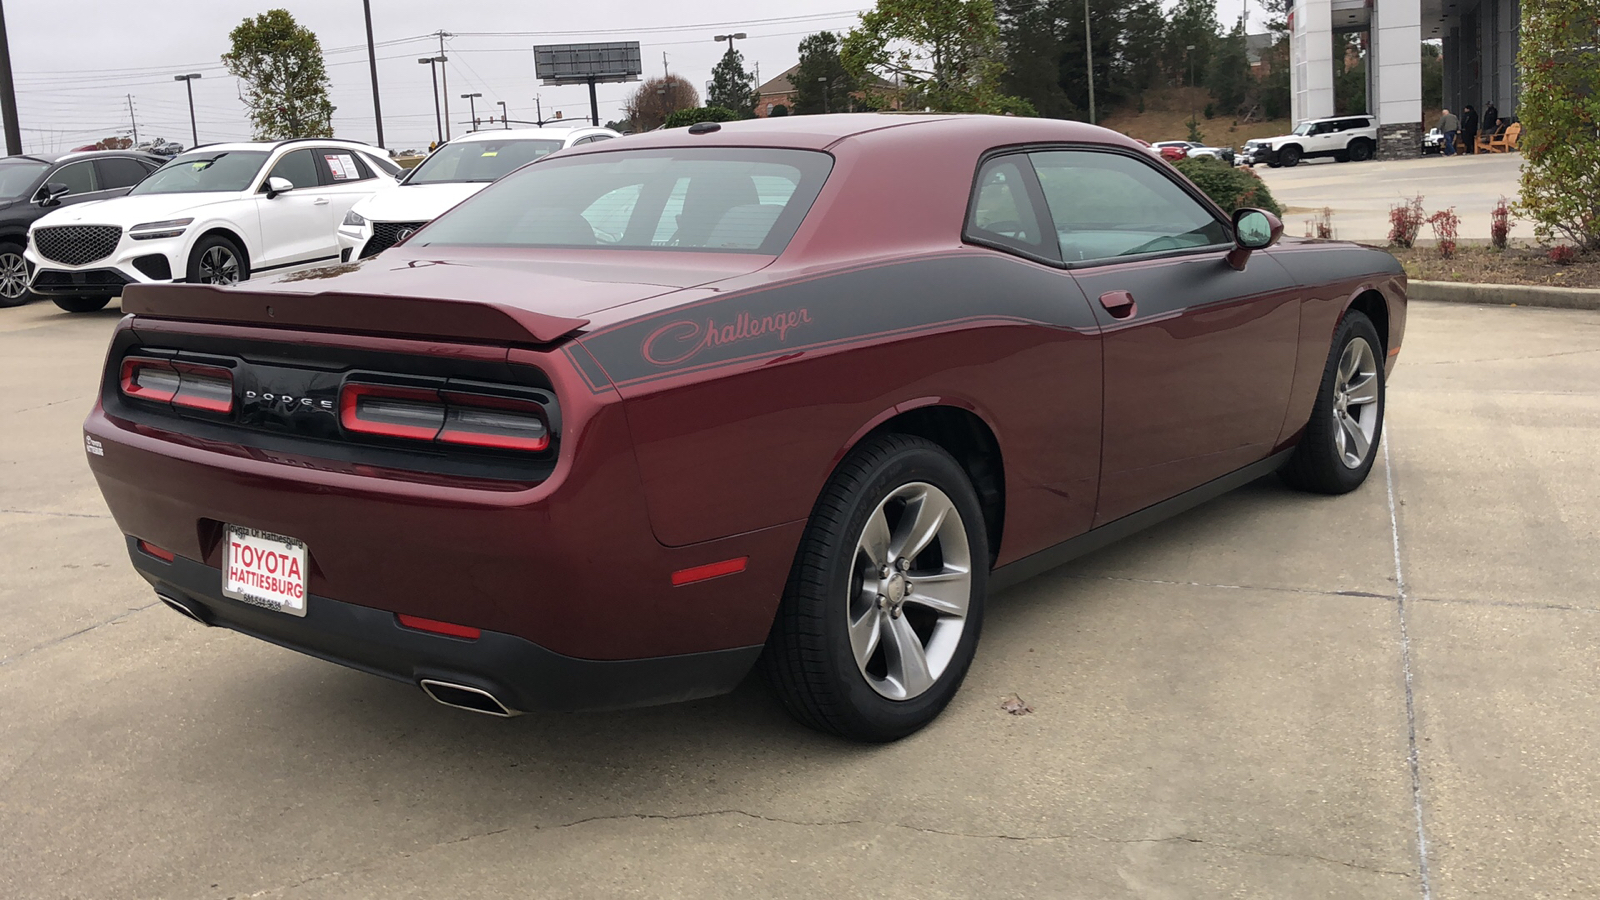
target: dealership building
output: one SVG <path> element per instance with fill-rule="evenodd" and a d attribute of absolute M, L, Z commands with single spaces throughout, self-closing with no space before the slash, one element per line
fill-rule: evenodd
<path fill-rule="evenodd" d="M 1441 41 L 1444 70 L 1443 89 L 1444 105 L 1458 113 L 1468 103 L 1480 111 L 1492 101 L 1503 118 L 1515 115 L 1519 87 L 1515 65 L 1522 0 L 1298 0 L 1290 13 L 1292 113 L 1294 122 L 1334 115 L 1334 34 L 1344 32 L 1364 32 L 1367 46 L 1368 110 L 1379 122 L 1379 157 L 1393 158 L 1417 155 L 1426 125 L 1422 122 L 1421 42 L 1431 40 Z"/>

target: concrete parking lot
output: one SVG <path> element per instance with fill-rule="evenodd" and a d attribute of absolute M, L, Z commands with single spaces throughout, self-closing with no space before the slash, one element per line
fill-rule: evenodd
<path fill-rule="evenodd" d="M 791 724 L 755 678 L 730 697 L 645 711 L 493 720 L 435 706 L 415 690 L 218 630 L 204 630 L 161 606 L 132 570 L 84 462 L 80 430 L 116 311 L 71 317 L 38 303 L 0 314 L 0 831 L 0 898 L 23 898 L 820 897 L 1346 898 L 1593 897 L 1600 893 L 1600 551 L 1600 313 L 1415 304 L 1390 399 L 1388 446 L 1365 487 L 1343 499 L 1300 496 L 1268 478 L 1117 546 L 993 598 L 978 660 L 954 705 L 927 731 L 889 747 L 848 746 Z M 1010 716 L 1000 699 L 1016 691 L 1033 714 Z"/>
<path fill-rule="evenodd" d="M 1294 168 L 1254 167 L 1285 210 L 1286 234 L 1306 235 L 1306 220 L 1330 207 L 1336 238 L 1384 244 L 1389 233 L 1389 209 L 1421 194 L 1428 215 L 1453 206 L 1461 220 L 1459 232 L 1461 239 L 1488 242 L 1492 211 L 1502 195 L 1515 203 L 1522 156 L 1519 152 L 1350 163 L 1322 160 L 1307 161 Z M 1513 239 L 1533 239 L 1532 224 L 1514 220 L 1510 234 Z M 1420 233 L 1425 244 L 1433 240 L 1433 232 L 1425 225 Z"/>

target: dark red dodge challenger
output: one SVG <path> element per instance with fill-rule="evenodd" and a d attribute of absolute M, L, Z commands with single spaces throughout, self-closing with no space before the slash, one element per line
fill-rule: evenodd
<path fill-rule="evenodd" d="M 419 686 L 441 703 L 503 716 L 534 709 L 615 708 L 727 693 L 758 662 L 792 713 L 807 724 L 866 741 L 897 739 L 928 723 L 950 700 L 975 656 L 986 595 L 1275 470 L 1292 486 L 1325 493 L 1350 492 L 1367 477 L 1381 433 L 1385 382 L 1403 337 L 1405 276 L 1391 255 L 1345 243 L 1283 240 L 1275 217 L 1249 209 L 1230 216 L 1132 140 L 1088 125 L 1038 119 L 857 114 L 699 126 L 577 148 L 524 167 L 372 260 L 236 287 L 130 286 L 85 437 L 89 460 L 138 570 L 166 603 L 194 619 Z"/>

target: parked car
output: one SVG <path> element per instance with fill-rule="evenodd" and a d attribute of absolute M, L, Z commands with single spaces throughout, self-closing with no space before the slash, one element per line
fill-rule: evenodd
<path fill-rule="evenodd" d="M 1421 148 L 1422 154 L 1441 154 L 1444 146 L 1444 134 L 1439 128 L 1433 127 L 1423 138 Z"/>
<path fill-rule="evenodd" d="M 382 151 L 360 143 L 327 139 L 303 139 L 271 143 L 229 143 L 208 145 L 179 155 L 121 198 L 91 206 L 61 209 L 36 221 L 31 229 L 26 259 L 35 268 L 30 288 L 71 312 L 98 310 L 130 284 L 179 281 L 228 285 L 267 272 L 294 270 L 339 261 L 336 225 L 356 202 L 395 182 Z"/>
<path fill-rule="evenodd" d="M 1211 157 L 1232 164 L 1235 157 L 1235 151 L 1232 147 L 1225 148 L 1211 147 L 1201 143 L 1188 141 L 1165 141 L 1158 142 L 1152 146 L 1162 150 L 1172 149 L 1178 153 L 1178 158 Z"/>
<path fill-rule="evenodd" d="M 1095 126 L 1052 119 L 857 114 L 701 124 L 553 154 L 494 183 L 376 259 L 246 285 L 130 285 L 85 433 L 88 461 L 138 570 L 165 603 L 191 618 L 419 686 L 440 703 L 499 716 L 535 709 L 613 708 L 685 700 L 730 691 L 758 661 L 791 712 L 805 724 L 869 742 L 896 739 L 928 723 L 951 699 L 973 660 L 989 594 L 1273 471 L 1304 491 L 1343 494 L 1367 478 L 1381 439 L 1385 387 L 1405 333 L 1405 274 L 1389 253 L 1346 243 L 1281 239 L 1282 223 L 1258 209 L 1227 213 L 1132 140 Z"/>
<path fill-rule="evenodd" d="M 1245 164 L 1253 166 L 1264 162 L 1270 167 L 1293 167 L 1302 159 L 1329 157 L 1341 162 L 1371 160 L 1376 153 L 1378 134 L 1377 123 L 1373 117 L 1362 115 L 1302 121 L 1289 135 L 1248 140 L 1242 153 Z"/>
<path fill-rule="evenodd" d="M 88 151 L 59 155 L 25 155 L 0 158 L 0 308 L 20 305 L 31 299 L 28 283 L 30 275 L 25 256 L 30 224 L 56 209 L 121 196 L 165 161 L 154 156 L 130 151 Z"/>
<path fill-rule="evenodd" d="M 367 258 L 408 237 L 440 214 L 511 171 L 559 149 L 618 138 L 620 134 L 608 128 L 578 127 L 476 131 L 444 144 L 401 178 L 398 185 L 357 203 L 340 222 L 338 234 L 342 259 Z"/>

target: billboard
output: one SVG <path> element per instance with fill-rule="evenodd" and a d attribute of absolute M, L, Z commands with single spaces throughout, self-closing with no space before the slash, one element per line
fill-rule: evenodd
<path fill-rule="evenodd" d="M 534 50 L 536 75 L 546 85 L 600 82 L 622 82 L 639 80 L 642 70 L 640 46 L 639 41 L 535 46 Z"/>

